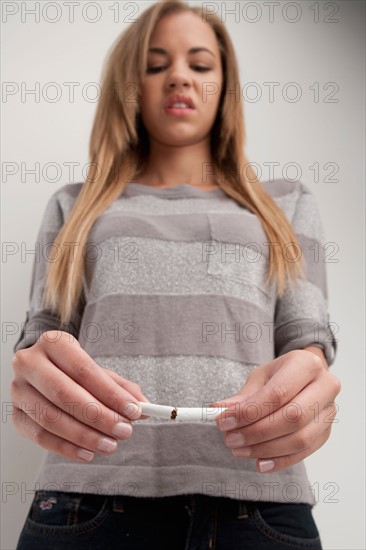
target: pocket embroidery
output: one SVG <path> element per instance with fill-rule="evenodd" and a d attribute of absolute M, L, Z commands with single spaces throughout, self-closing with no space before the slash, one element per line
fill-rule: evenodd
<path fill-rule="evenodd" d="M 56 498 L 52 497 L 51 497 L 46 500 L 42 500 L 39 505 L 39 508 L 43 510 L 51 509 L 55 503 L 56 504 L 58 502 Z"/>

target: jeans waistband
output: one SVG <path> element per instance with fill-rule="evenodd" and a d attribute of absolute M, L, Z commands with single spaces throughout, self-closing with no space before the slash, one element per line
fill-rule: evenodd
<path fill-rule="evenodd" d="M 241 500 L 231 499 L 227 497 L 221 497 L 209 496 L 201 494 L 186 494 L 163 497 L 140 497 L 121 495 L 113 495 L 112 500 L 112 508 L 114 512 L 124 513 L 130 504 L 134 505 L 136 504 L 143 505 L 151 503 L 152 505 L 156 505 L 158 503 L 172 505 L 173 503 L 185 505 L 192 509 L 200 507 L 203 508 L 210 508 L 211 506 L 230 507 L 238 518 L 244 518 L 248 516 L 248 510 L 247 501 Z"/>

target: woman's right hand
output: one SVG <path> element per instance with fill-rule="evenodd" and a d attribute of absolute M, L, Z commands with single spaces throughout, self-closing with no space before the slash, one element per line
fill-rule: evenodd
<path fill-rule="evenodd" d="M 81 462 L 92 460 L 95 452 L 105 455 L 113 454 L 117 448 L 117 439 L 126 440 L 132 433 L 132 425 L 130 420 L 144 419 L 148 418 L 137 409 L 138 401 L 148 401 L 137 384 L 121 377 L 114 372 L 99 366 L 80 345 L 76 338 L 64 331 L 54 330 L 43 333 L 35 344 L 29 348 L 18 350 L 14 355 L 12 363 L 14 376 L 11 386 L 11 395 L 13 402 L 13 422 L 18 433 L 44 448 L 69 459 Z"/>

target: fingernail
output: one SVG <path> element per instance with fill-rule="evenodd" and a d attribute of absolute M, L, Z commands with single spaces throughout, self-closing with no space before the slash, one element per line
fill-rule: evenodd
<path fill-rule="evenodd" d="M 275 464 L 273 460 L 260 460 L 259 463 L 259 468 L 261 472 L 265 472 L 270 470 L 273 469 L 273 468 Z"/>
<path fill-rule="evenodd" d="M 125 408 L 123 412 L 123 415 L 128 417 L 133 420 L 137 418 L 142 414 L 142 410 L 140 406 L 133 402 L 130 402 L 126 403 Z"/>
<path fill-rule="evenodd" d="M 102 451 L 108 452 L 115 451 L 117 447 L 117 441 L 114 440 L 109 438 L 101 438 L 98 443 L 98 449 Z"/>
<path fill-rule="evenodd" d="M 84 460 L 89 462 L 90 461 L 94 458 L 94 453 L 90 451 L 83 449 L 79 449 L 76 454 L 77 454 L 78 457 L 83 459 Z"/>
<path fill-rule="evenodd" d="M 229 430 L 233 428 L 237 425 L 237 421 L 235 416 L 231 415 L 232 416 L 224 416 L 220 423 L 219 428 L 222 431 Z"/>
<path fill-rule="evenodd" d="M 244 445 L 244 438 L 241 433 L 230 433 L 226 438 L 226 444 L 230 446 L 233 445 Z"/>
<path fill-rule="evenodd" d="M 242 447 L 238 448 L 232 449 L 232 454 L 233 452 L 234 456 L 241 457 L 249 457 L 251 454 L 251 447 Z"/>
<path fill-rule="evenodd" d="M 129 437 L 132 433 L 133 429 L 131 425 L 125 422 L 120 422 L 116 423 L 112 431 L 113 435 L 114 435 L 119 438 L 124 438 Z"/>

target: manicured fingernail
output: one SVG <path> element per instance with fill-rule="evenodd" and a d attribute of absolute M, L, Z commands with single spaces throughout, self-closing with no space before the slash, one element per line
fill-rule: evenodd
<path fill-rule="evenodd" d="M 265 472 L 271 470 L 275 465 L 274 461 L 272 460 L 262 460 L 260 461 L 259 462 L 259 468 L 261 472 Z"/>
<path fill-rule="evenodd" d="M 133 420 L 137 418 L 142 414 L 142 410 L 140 406 L 133 402 L 128 402 L 125 407 L 123 411 L 123 414 Z"/>
<path fill-rule="evenodd" d="M 101 438 L 98 443 L 98 449 L 102 451 L 108 452 L 115 451 L 117 447 L 117 441 L 114 440 L 109 438 Z"/>
<path fill-rule="evenodd" d="M 89 462 L 90 461 L 94 458 L 94 453 L 90 451 L 83 449 L 79 449 L 77 452 L 77 456 L 82 459 Z"/>
<path fill-rule="evenodd" d="M 243 445 L 244 445 L 244 438 L 242 434 L 240 433 L 230 433 L 226 438 L 226 443 L 228 446 Z"/>
<path fill-rule="evenodd" d="M 250 456 L 252 451 L 251 448 L 252 447 L 239 447 L 241 448 L 236 448 L 232 449 L 232 452 L 234 456 L 239 457 L 248 457 Z"/>
<path fill-rule="evenodd" d="M 125 438 L 129 437 L 132 433 L 133 429 L 131 425 L 125 422 L 120 422 L 116 423 L 112 431 L 113 435 L 114 435 L 119 438 Z"/>
<path fill-rule="evenodd" d="M 222 431 L 229 430 L 235 427 L 236 427 L 237 423 L 236 417 L 232 415 L 230 416 L 226 416 L 224 415 L 221 420 L 219 425 L 219 429 Z"/>

